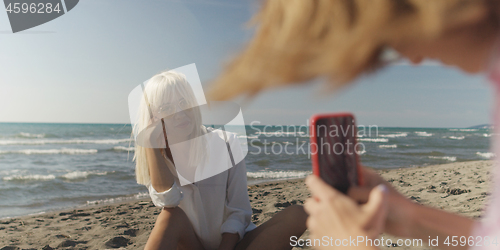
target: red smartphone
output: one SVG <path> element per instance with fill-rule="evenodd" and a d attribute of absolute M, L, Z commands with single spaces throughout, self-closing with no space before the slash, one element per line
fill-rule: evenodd
<path fill-rule="evenodd" d="M 356 151 L 357 143 L 356 137 L 357 133 L 354 116 L 349 113 L 332 113 L 330 114 L 316 114 L 311 117 L 310 124 L 311 155 L 313 174 L 318 176 L 330 185 L 343 193 L 347 193 L 349 187 L 362 185 L 362 178 L 359 160 L 358 152 Z"/>

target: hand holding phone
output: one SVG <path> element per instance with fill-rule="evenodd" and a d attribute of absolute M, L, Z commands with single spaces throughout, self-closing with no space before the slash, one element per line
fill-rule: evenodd
<path fill-rule="evenodd" d="M 357 144 L 356 139 L 357 129 L 354 120 L 354 116 L 349 113 L 336 113 L 332 114 L 319 114 L 312 116 L 310 125 L 311 155 L 313 169 L 313 173 L 321 178 L 327 183 L 343 193 L 347 193 L 349 187 L 361 185 L 361 171 L 358 156 L 356 149 Z"/>

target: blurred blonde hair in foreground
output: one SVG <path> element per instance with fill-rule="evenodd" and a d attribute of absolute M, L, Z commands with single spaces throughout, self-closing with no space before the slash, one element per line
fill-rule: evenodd
<path fill-rule="evenodd" d="M 249 23 L 257 28 L 254 36 L 242 53 L 227 65 L 220 77 L 216 79 L 209 96 L 216 100 L 228 99 L 243 93 L 255 94 L 264 89 L 281 85 L 294 84 L 313 79 L 319 76 L 326 76 L 334 89 L 340 87 L 367 71 L 371 71 L 382 66 L 381 54 L 388 44 L 423 39 L 433 39 L 450 32 L 455 31 L 489 18 L 498 22 L 498 12 L 500 1 L 494 0 L 267 0 L 259 12 Z"/>
<path fill-rule="evenodd" d="M 139 106 L 139 119 L 135 124 L 133 130 L 138 133 L 144 129 L 149 125 L 151 118 L 149 109 L 154 109 L 159 107 L 166 101 L 173 100 L 175 95 L 180 95 L 188 104 L 189 109 L 185 112 L 193 112 L 194 122 L 194 127 L 192 132 L 189 137 L 198 139 L 190 140 L 189 155 L 189 166 L 195 166 L 207 160 L 206 149 L 206 141 L 202 135 L 206 133 L 206 129 L 202 124 L 202 118 L 195 95 L 192 88 L 186 79 L 185 75 L 174 71 L 163 71 L 149 79 L 144 89 L 145 95 L 140 96 L 141 100 Z M 145 148 L 135 143 L 135 150 L 134 159 L 136 163 L 136 180 L 138 184 L 147 185 L 150 181 L 150 177 Z M 174 163 L 162 152 L 170 171 L 175 171 Z M 145 97 L 149 98 L 147 103 Z M 178 175 L 174 172 L 174 176 Z M 148 102 L 150 106 L 148 109 Z M 158 125 L 161 126 L 160 122 Z"/>

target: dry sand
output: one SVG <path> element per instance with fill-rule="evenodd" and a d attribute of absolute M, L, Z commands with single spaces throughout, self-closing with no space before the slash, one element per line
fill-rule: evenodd
<path fill-rule="evenodd" d="M 95 206 L 10 219 L 0 220 L 0 250 L 15 249 L 143 249 L 156 218 L 161 210 L 153 205 L 149 199 L 139 201 L 101 206 Z M 414 168 L 406 168 L 390 170 L 379 170 L 381 175 L 405 195 L 416 202 L 475 218 L 481 215 L 483 205 L 488 195 L 491 161 L 473 161 Z M 252 221 L 259 225 L 272 217 L 275 213 L 292 204 L 302 204 L 309 194 L 302 180 L 290 180 L 249 186 L 249 196 L 253 210 Z M 398 247 L 395 249 L 432 249 L 424 245 L 424 247 Z M 302 236 L 307 239 L 308 231 Z"/>

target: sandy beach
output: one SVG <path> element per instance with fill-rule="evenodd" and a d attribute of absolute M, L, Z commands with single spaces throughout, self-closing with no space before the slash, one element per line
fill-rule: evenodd
<path fill-rule="evenodd" d="M 0 220 L 0 249 L 120 249 L 143 249 L 150 232 L 154 225 L 156 217 L 161 210 L 153 205 L 149 199 L 144 199 L 131 202 L 87 207 L 37 215 Z M 482 213 L 482 209 L 489 193 L 491 161 L 471 161 L 421 167 L 394 169 L 377 171 L 397 189 L 405 195 L 416 202 L 474 218 L 478 218 Z M 253 210 L 252 221 L 258 225 L 263 223 L 276 213 L 284 208 L 293 204 L 302 204 L 309 194 L 302 179 L 261 184 L 249 186 L 249 197 Z M 397 249 L 432 249 L 426 246 L 425 247 L 397 247 Z M 308 231 L 302 237 L 308 238 Z M 304 247 L 295 249 L 308 249 Z"/>

